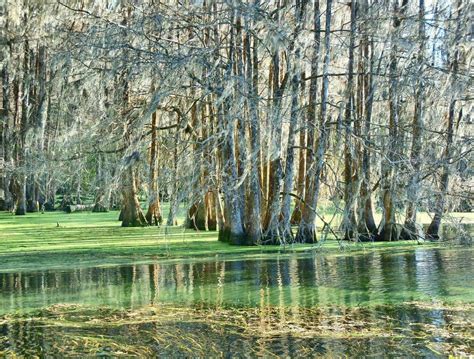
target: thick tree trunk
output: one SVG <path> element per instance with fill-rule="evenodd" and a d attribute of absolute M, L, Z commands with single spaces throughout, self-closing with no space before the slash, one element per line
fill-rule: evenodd
<path fill-rule="evenodd" d="M 364 146 L 362 152 L 360 196 L 358 214 L 358 231 L 363 239 L 372 239 L 377 233 L 377 228 L 373 215 L 371 181 L 371 153 L 369 147 L 371 143 L 371 128 L 372 112 L 375 87 L 373 74 L 375 70 L 375 59 L 373 42 L 369 43 L 368 35 L 365 33 L 366 29 L 364 25 L 364 31 L 360 45 L 362 54 L 362 82 L 363 90 L 361 90 L 363 110 L 361 110 L 361 114 L 364 119 L 364 128 L 362 136 L 364 142 Z M 368 10 L 368 4 L 367 0 L 361 1 L 361 10 L 364 15 Z M 370 65 L 367 73 L 367 62 L 370 53 Z"/>
<path fill-rule="evenodd" d="M 280 82 L 280 60 L 279 49 L 275 49 L 272 60 L 273 75 L 272 73 L 273 81 L 272 118 L 271 130 L 272 136 L 271 138 L 270 149 L 269 179 L 268 200 L 263 224 L 265 241 L 268 244 L 278 244 L 283 240 L 280 233 L 280 218 L 281 208 L 280 195 L 282 187 L 282 181 L 283 173 L 281 153 L 282 133 L 282 125 L 281 112 L 282 100 L 287 81 L 288 73 L 285 74 L 284 79 Z"/>
<path fill-rule="evenodd" d="M 2 67 L 1 75 L 2 97 L 2 109 L 0 113 L 0 167 L 2 170 L 0 174 L 0 211 L 8 210 L 9 208 L 8 200 L 9 190 L 8 188 L 9 178 L 4 170 L 5 166 L 8 161 L 9 141 L 9 90 L 9 80 L 7 67 L 6 65 Z M 6 36 L 7 35 L 2 32 L 0 36 Z"/>
<path fill-rule="evenodd" d="M 11 190 L 15 203 L 14 207 L 16 215 L 24 215 L 27 213 L 26 194 L 26 182 L 25 177 L 20 174 L 11 180 L 12 186 Z"/>
<path fill-rule="evenodd" d="M 131 227 L 146 226 L 147 222 L 143 213 L 141 209 L 137 194 L 137 187 L 136 183 L 135 172 L 133 168 L 133 164 L 129 164 L 122 174 L 122 208 L 121 215 L 122 227 Z"/>
<path fill-rule="evenodd" d="M 446 143 L 444 153 L 444 157 L 443 168 L 440 183 L 440 190 L 435 207 L 434 216 L 426 232 L 427 239 L 436 240 L 440 239 L 439 231 L 443 214 L 446 208 L 446 198 L 448 193 L 450 173 L 450 164 L 452 153 L 452 149 L 454 133 L 454 124 L 457 96 L 456 89 L 458 74 L 460 51 L 461 29 L 461 21 L 457 21 L 454 43 L 454 51 L 453 58 L 451 62 L 451 97 L 448 112 L 448 120 L 446 132 Z M 462 0 L 458 0 L 457 7 L 458 19 L 461 19 L 462 7 Z M 462 118 L 462 108 L 459 111 L 459 117 Z"/>
<path fill-rule="evenodd" d="M 158 185 L 157 163 L 158 159 L 157 125 L 157 116 L 156 111 L 152 113 L 151 130 L 151 139 L 149 163 L 148 204 L 148 209 L 145 217 L 149 225 L 160 225 L 162 222 L 162 216 L 159 196 Z"/>
<path fill-rule="evenodd" d="M 319 50 L 320 46 L 320 16 L 319 1 L 315 1 L 314 15 L 315 45 L 313 56 L 311 75 L 310 91 L 308 107 L 308 123 L 310 122 L 314 125 L 310 126 L 308 134 L 308 152 L 310 156 L 307 160 L 307 168 L 308 176 L 306 181 L 307 185 L 305 195 L 305 205 L 303 209 L 302 217 L 296 237 L 296 242 L 309 243 L 313 243 L 317 241 L 316 234 L 316 209 L 319 196 L 321 171 L 323 166 L 327 140 L 329 136 L 329 128 L 327 124 L 327 106 L 329 86 L 330 45 L 331 31 L 332 0 L 326 0 L 326 12 L 325 37 L 324 41 L 325 47 L 325 53 L 323 67 L 323 80 L 321 92 L 321 102 L 319 122 L 319 137 L 315 146 L 314 143 L 314 127 L 316 124 L 316 108 L 317 86 L 316 79 L 318 75 Z"/>
<path fill-rule="evenodd" d="M 301 122 L 299 138 L 299 144 L 298 167 L 298 173 L 296 186 L 298 199 L 296 200 L 295 207 L 292 213 L 290 221 L 292 225 L 298 225 L 302 218 L 302 213 L 304 204 L 302 200 L 305 196 L 306 162 L 306 151 L 305 147 L 307 146 L 306 141 L 306 130 L 304 127 L 304 118 L 307 116 L 299 116 Z"/>
<path fill-rule="evenodd" d="M 424 5 L 424 0 L 419 0 L 418 31 L 419 43 L 419 47 L 417 59 L 417 87 L 415 95 L 415 108 L 412 129 L 412 144 L 410 160 L 411 167 L 411 179 L 408 188 L 408 200 L 403 236 L 404 239 L 416 239 L 418 230 L 416 220 L 420 189 L 420 173 L 422 158 L 422 147 L 423 115 L 423 110 L 424 87 L 423 83 L 424 55 L 425 42 L 424 17 L 425 10 Z"/>
<path fill-rule="evenodd" d="M 383 192 L 382 196 L 383 206 L 383 217 L 379 239 L 383 241 L 390 241 L 399 239 L 395 216 L 395 197 L 396 179 L 394 175 L 398 167 L 397 165 L 400 154 L 401 138 L 399 134 L 399 116 L 398 69 L 398 47 L 399 29 L 402 21 L 402 17 L 407 7 L 408 0 L 403 0 L 401 8 L 398 7 L 398 0 L 393 2 L 393 11 L 392 15 L 393 28 L 391 36 L 391 47 L 389 69 L 389 132 L 387 148 L 388 148 L 387 159 L 383 165 Z"/>
<path fill-rule="evenodd" d="M 235 244 L 242 245 L 247 244 L 247 237 L 246 237 L 242 215 L 244 212 L 242 207 L 244 199 L 239 197 L 243 193 L 240 188 L 243 184 L 239 181 L 238 170 L 238 165 L 235 136 L 236 130 L 236 121 L 231 112 L 231 99 L 227 96 L 224 100 L 218 111 L 218 122 L 225 132 L 222 148 L 222 166 L 225 174 L 223 180 L 222 187 L 224 195 L 224 214 L 225 220 L 223 232 L 219 232 L 219 240 Z M 235 35 L 232 29 L 229 44 L 229 58 L 225 75 L 229 77 L 232 73 L 234 66 Z M 232 15 L 232 23 L 235 21 Z M 224 93 L 219 93 L 220 97 Z"/>
<path fill-rule="evenodd" d="M 223 187 L 225 207 L 224 213 L 225 219 L 224 232 L 219 234 L 219 239 L 232 244 L 237 244 L 241 245 L 246 244 L 247 240 L 244 229 L 242 218 L 241 200 L 239 197 L 239 185 L 237 167 L 237 163 L 235 149 L 235 123 L 233 119 L 226 116 L 227 111 L 219 117 L 226 118 L 227 126 L 225 140 L 223 147 L 223 155 L 225 175 L 223 182 Z M 227 99 L 225 108 L 230 109 Z"/>
<path fill-rule="evenodd" d="M 250 178 L 247 184 L 245 224 L 248 244 L 259 244 L 262 239 L 261 192 L 259 173 L 261 164 L 260 160 L 261 156 L 260 128 L 259 123 L 258 100 L 258 76 L 258 64 L 253 63 L 257 58 L 257 39 L 253 36 L 253 48 L 251 48 L 251 37 L 249 32 L 247 32 L 245 45 L 246 49 L 246 85 L 248 89 L 249 124 L 250 142 L 250 164 L 251 168 L 249 176 Z"/>
<path fill-rule="evenodd" d="M 350 24 L 349 58 L 348 65 L 348 77 L 346 93 L 346 101 L 344 117 L 344 180 L 344 207 L 343 218 L 341 226 L 345 239 L 349 240 L 353 238 L 356 224 L 355 213 L 355 190 L 356 184 L 355 161 L 354 156 L 356 153 L 354 144 L 352 142 L 352 137 L 354 117 L 354 95 L 353 90 L 354 84 L 354 53 L 355 43 L 356 21 L 356 1 L 352 1 L 350 4 L 351 11 Z"/>
<path fill-rule="evenodd" d="M 27 212 L 38 212 L 40 207 L 39 206 L 39 202 L 37 198 L 38 196 L 38 190 L 36 182 L 36 177 L 35 175 L 31 175 L 27 177 L 26 186 L 26 200 Z"/>
<path fill-rule="evenodd" d="M 170 206 L 168 215 L 167 220 L 167 226 L 172 226 L 177 225 L 176 214 L 177 216 L 178 207 L 179 203 L 178 200 L 177 185 L 175 181 L 171 181 L 170 186 L 169 192 L 170 202 Z M 178 174 L 178 152 L 179 134 L 178 130 L 174 135 L 174 146 L 172 160 L 172 178 L 177 178 Z"/>
<path fill-rule="evenodd" d="M 306 1 L 301 3 L 297 2 L 295 13 L 296 23 L 293 38 L 293 42 L 296 46 L 294 63 L 292 67 L 291 90 L 291 100 L 290 119 L 288 132 L 287 151 L 285 169 L 285 174 L 283 182 L 283 193 L 280 224 L 281 228 L 280 232 L 281 236 L 281 240 L 285 243 L 293 242 L 294 238 L 291 228 L 291 199 L 290 195 L 293 191 L 294 185 L 295 157 L 295 153 L 296 131 L 299 108 L 299 89 L 301 81 L 301 67 L 300 60 L 301 50 L 296 42 L 300 32 Z"/>

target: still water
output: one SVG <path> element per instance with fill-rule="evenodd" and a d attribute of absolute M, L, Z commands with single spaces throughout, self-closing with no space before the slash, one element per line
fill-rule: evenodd
<path fill-rule="evenodd" d="M 59 303 L 113 306 L 117 308 L 134 309 L 147 305 L 168 302 L 186 305 L 204 303 L 210 306 L 237 306 L 254 307 L 261 304 L 261 292 L 265 293 L 265 303 L 277 306 L 300 306 L 305 307 L 334 305 L 353 306 L 402 303 L 407 301 L 473 302 L 474 275 L 473 264 L 473 250 L 469 248 L 454 250 L 420 249 L 403 252 L 370 252 L 366 254 L 329 256 L 319 255 L 299 255 L 260 259 L 176 263 L 86 268 L 57 271 L 52 270 L 35 272 L 0 274 L 0 314 L 38 309 Z"/>
<path fill-rule="evenodd" d="M 143 308 L 172 305 L 176 308 L 199 308 L 209 313 L 226 313 L 230 318 L 234 318 L 232 310 L 256 313 L 258 318 L 265 312 L 265 320 L 270 327 L 284 329 L 286 341 L 294 341 L 292 350 L 284 354 L 290 356 L 331 354 L 340 355 L 372 353 L 374 356 L 393 345 L 393 355 L 406 355 L 411 352 L 402 350 L 396 338 L 424 337 L 423 341 L 410 341 L 408 347 L 416 353 L 436 357 L 451 353 L 469 354 L 472 350 L 472 306 L 474 302 L 473 248 L 441 249 L 420 248 L 415 250 L 369 251 L 364 254 L 330 255 L 312 254 L 278 255 L 241 260 L 186 261 L 177 263 L 157 263 L 112 267 L 102 267 L 0 274 L 0 317 L 16 314 L 18 318 L 58 304 L 131 311 L 139 311 Z M 240 334 L 245 340 L 239 350 L 228 346 L 236 340 L 222 328 L 232 324 L 217 321 L 218 333 L 205 322 L 182 328 L 185 319 L 175 319 L 172 328 L 181 332 L 180 339 L 196 332 L 207 333 L 204 339 L 195 338 L 201 348 L 208 340 L 216 355 L 230 352 L 236 356 L 259 355 L 250 351 L 259 339 L 269 344 L 263 353 L 280 355 L 274 346 L 281 347 L 282 334 L 265 329 L 266 333 Z M 45 349 L 41 343 L 26 343 L 16 337 L 21 323 L 9 319 L 0 328 L 0 352 L 11 350 L 14 342 L 17 354 L 26 348 L 36 353 Z M 331 317 L 338 318 L 345 314 L 347 323 L 361 321 L 361 328 L 365 325 L 380 329 L 352 348 L 337 349 L 345 339 L 338 340 L 331 333 L 347 330 L 349 334 L 359 331 L 342 322 L 332 322 Z M 149 354 L 184 355 L 197 354 L 183 352 L 190 342 L 175 352 L 166 352 L 163 347 L 155 348 Z M 308 327 L 321 333 L 327 329 L 329 338 L 304 337 Z M 130 325 L 125 333 L 107 334 L 111 337 L 130 338 Z M 323 312 L 329 321 L 323 328 L 320 319 L 314 319 Z M 388 337 L 380 334 L 388 330 L 393 330 L 395 326 L 401 330 Z M 148 324 L 141 323 L 137 331 L 143 331 Z M 457 324 L 460 337 L 452 333 Z M 104 334 L 98 324 L 94 332 Z M 282 312 L 285 317 L 285 324 L 280 323 Z M 49 336 L 59 335 L 52 328 Z M 410 327 L 410 334 L 402 331 Z M 150 333 L 161 330 L 155 327 Z M 261 318 L 254 321 L 261 324 Z M 167 333 L 171 330 L 168 322 Z"/>

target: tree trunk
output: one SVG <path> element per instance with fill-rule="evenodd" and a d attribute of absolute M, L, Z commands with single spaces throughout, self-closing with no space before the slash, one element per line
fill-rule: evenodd
<path fill-rule="evenodd" d="M 314 128 L 316 125 L 316 109 L 317 83 L 320 42 L 320 16 L 319 1 L 315 1 L 314 8 L 314 24 L 315 36 L 314 40 L 315 46 L 313 54 L 310 89 L 308 108 L 308 123 L 312 123 L 308 132 L 308 148 L 307 153 L 311 155 L 307 159 L 307 168 L 308 176 L 306 181 L 305 204 L 303 208 L 302 219 L 300 223 L 296 237 L 296 242 L 307 243 L 313 243 L 317 241 L 316 234 L 316 209 L 319 195 L 321 170 L 323 166 L 327 140 L 329 136 L 329 128 L 327 124 L 327 106 L 329 86 L 330 45 L 331 31 L 332 0 L 326 0 L 326 18 L 324 43 L 325 47 L 325 53 L 323 67 L 323 77 L 321 93 L 321 102 L 319 122 L 319 137 L 317 143 L 314 145 Z"/>
<path fill-rule="evenodd" d="M 354 113 L 354 95 L 353 91 L 355 35 L 356 27 L 356 1 L 351 1 L 350 6 L 351 11 L 350 22 L 349 60 L 348 63 L 348 77 L 346 93 L 346 101 L 344 119 L 344 183 L 344 209 L 341 227 L 344 233 L 344 238 L 348 240 L 352 239 L 354 235 L 355 223 L 356 222 L 355 215 L 355 184 L 356 180 L 354 155 L 356 154 L 355 147 L 352 141 L 352 137 Z"/>
<path fill-rule="evenodd" d="M 383 165 L 383 192 L 382 196 L 383 204 L 383 212 L 382 229 L 379 235 L 379 239 L 386 241 L 398 240 L 398 232 L 395 217 L 395 195 L 396 179 L 394 175 L 398 167 L 397 164 L 400 153 L 399 116 L 398 69 L 398 47 L 399 29 L 402 21 L 402 17 L 407 7 L 408 0 L 403 0 L 401 8 L 399 10 L 398 0 L 393 2 L 393 28 L 391 36 L 391 47 L 389 69 L 389 130 L 387 159 Z"/>
<path fill-rule="evenodd" d="M 132 163 L 129 163 L 127 167 L 122 174 L 122 200 L 123 198 L 121 215 L 122 227 L 131 227 L 146 226 L 147 222 L 143 213 L 141 209 L 137 194 L 137 188 L 135 174 Z"/>
<path fill-rule="evenodd" d="M 296 186 L 298 199 L 296 201 L 294 209 L 291 216 L 291 225 L 298 225 L 302 218 L 302 212 L 304 204 L 302 200 L 305 196 L 306 160 L 306 151 L 305 147 L 307 146 L 306 141 L 306 130 L 304 127 L 304 121 L 305 115 L 299 116 L 301 125 L 300 127 L 299 142 L 298 169 L 298 173 Z"/>
<path fill-rule="evenodd" d="M 450 91 L 451 97 L 448 112 L 448 120 L 446 132 L 446 143 L 444 153 L 444 157 L 443 168 L 440 183 L 440 190 L 435 207 L 434 216 L 426 232 L 427 238 L 431 240 L 437 240 L 440 238 L 439 231 L 443 214 L 446 208 L 446 199 L 449 187 L 450 169 L 450 164 L 452 153 L 452 148 L 454 133 L 454 120 L 455 116 L 457 95 L 456 90 L 456 85 L 458 77 L 459 60 L 460 52 L 461 28 L 462 21 L 458 20 L 457 22 L 454 43 L 454 51 L 453 58 L 451 62 L 451 87 Z M 462 0 L 458 0 L 457 7 L 458 19 L 461 19 L 462 7 Z M 462 108 L 459 111 L 459 117 L 462 118 Z"/>
<path fill-rule="evenodd" d="M 30 104 L 30 93 L 29 88 L 30 82 L 28 78 L 29 74 L 29 45 L 27 39 L 24 42 L 24 50 L 22 72 L 23 77 L 21 83 L 17 78 L 16 83 L 16 90 L 14 93 L 17 109 L 15 114 L 16 122 L 15 161 L 17 168 L 12 182 L 13 186 L 13 194 L 15 201 L 15 215 L 25 215 L 27 210 L 26 199 L 26 179 L 25 144 L 26 134 L 28 127 L 28 115 Z M 25 26 L 27 17 L 25 15 Z"/>
<path fill-rule="evenodd" d="M 361 170 L 361 177 L 360 195 L 358 216 L 359 221 L 358 230 L 363 239 L 371 239 L 377 234 L 377 229 L 373 215 L 371 181 L 371 153 L 369 147 L 371 143 L 371 126 L 373 102 L 375 90 L 374 78 L 373 74 L 375 71 L 375 61 L 373 41 L 369 43 L 369 39 L 366 33 L 367 29 L 364 25 L 361 43 L 360 44 L 362 55 L 362 72 L 363 98 L 363 110 L 361 113 L 364 119 L 364 129 L 362 137 L 364 141 L 364 145 L 362 153 Z M 361 1 L 361 10 L 364 15 L 368 10 L 368 4 L 367 0 Z M 369 74 L 366 73 L 367 69 L 366 63 L 369 58 L 370 51 L 370 59 Z"/>
<path fill-rule="evenodd" d="M 170 186 L 170 206 L 167 221 L 167 226 L 172 226 L 177 225 L 176 215 L 177 215 L 179 201 L 178 200 L 177 185 L 175 181 L 171 181 Z M 172 178 L 177 178 L 178 174 L 178 152 L 179 134 L 178 130 L 174 135 L 174 146 L 172 160 Z"/>
<path fill-rule="evenodd" d="M 287 151 L 283 189 L 283 193 L 281 214 L 281 218 L 280 222 L 281 228 L 280 232 L 281 236 L 281 240 L 285 243 L 293 242 L 294 238 L 291 228 L 291 199 L 290 194 L 292 193 L 294 185 L 295 155 L 296 129 L 299 109 L 299 88 L 301 81 L 301 71 L 300 56 L 301 50 L 296 41 L 299 35 L 306 3 L 306 0 L 296 5 L 295 13 L 296 23 L 293 38 L 293 44 L 297 44 L 294 57 L 294 63 L 292 67 L 291 90 L 291 100 L 290 119 L 288 132 Z"/>
<path fill-rule="evenodd" d="M 9 138 L 9 82 L 7 66 L 3 65 L 1 73 L 2 99 L 2 109 L 0 113 L 0 168 L 4 169 L 7 162 L 8 162 Z M 2 170 L 0 176 L 0 211 L 4 211 L 9 209 L 8 198 L 9 191 L 8 187 L 9 179 L 6 172 Z M 0 36 L 6 36 L 1 29 L 2 32 Z"/>
<path fill-rule="evenodd" d="M 247 239 L 245 235 L 242 219 L 242 211 L 241 207 L 242 202 L 239 198 L 239 186 L 235 148 L 235 121 L 229 116 L 224 115 L 230 112 L 228 110 L 219 116 L 226 119 L 226 136 L 223 148 L 223 155 L 225 175 L 223 182 L 223 187 L 225 207 L 224 213 L 225 221 L 224 232 L 219 234 L 219 239 L 232 244 L 237 244 L 241 245 L 246 244 Z M 228 100 L 225 100 L 225 108 L 229 110 L 230 106 Z"/>
<path fill-rule="evenodd" d="M 95 198 L 94 205 L 91 212 L 107 212 L 109 208 L 110 202 L 110 194 L 111 190 L 107 183 L 103 161 L 103 155 L 99 154 L 97 156 L 97 169 L 96 178 L 98 190 Z"/>
<path fill-rule="evenodd" d="M 38 212 L 39 210 L 39 202 L 37 199 L 37 191 L 36 176 L 34 175 L 30 175 L 27 177 L 26 186 L 26 200 L 27 212 Z"/>
<path fill-rule="evenodd" d="M 162 222 L 162 216 L 159 196 L 158 185 L 157 163 L 158 159 L 157 125 L 157 116 L 156 111 L 152 113 L 151 130 L 151 139 L 149 163 L 148 204 L 148 209 L 145 217 L 149 225 L 160 225 Z"/>
<path fill-rule="evenodd" d="M 412 129 L 412 144 L 410 160 L 411 167 L 411 179 L 408 188 L 408 201 L 403 235 L 404 239 L 417 239 L 417 225 L 416 220 L 420 189 L 420 173 L 422 158 L 422 147 L 423 115 L 423 108 L 424 88 L 423 81 L 425 37 L 424 12 L 425 14 L 424 0 L 419 0 L 418 31 L 419 43 L 419 47 L 417 59 L 417 72 L 415 100 L 415 108 Z"/>
<path fill-rule="evenodd" d="M 240 245 L 246 244 L 247 240 L 245 233 L 243 220 L 242 216 L 243 212 L 242 206 L 244 201 L 240 196 L 243 192 L 239 189 L 242 184 L 239 180 L 238 173 L 238 160 L 237 160 L 235 135 L 236 129 L 236 121 L 231 112 L 232 107 L 230 99 L 228 95 L 224 100 L 218 111 L 218 122 L 225 132 L 222 148 L 222 165 L 225 175 L 222 183 L 224 195 L 224 215 L 225 219 L 223 233 L 219 232 L 219 240 Z M 230 77 L 232 73 L 234 65 L 235 37 L 234 31 L 232 28 L 229 44 L 229 56 L 225 76 Z M 232 13 L 231 23 L 235 21 Z M 223 95 L 222 91 L 219 96 Z"/>
<path fill-rule="evenodd" d="M 258 76 L 258 64 L 253 63 L 257 58 L 257 38 L 253 36 L 253 47 L 251 47 L 251 36 L 249 30 L 247 29 L 245 45 L 246 53 L 246 84 L 248 96 L 249 120 L 250 146 L 250 177 L 247 183 L 245 215 L 246 222 L 245 223 L 247 238 L 247 244 L 258 244 L 262 241 L 261 190 L 259 174 L 261 163 L 261 149 L 259 120 L 258 103 Z"/>
<path fill-rule="evenodd" d="M 265 242 L 269 244 L 276 244 L 281 242 L 282 240 L 279 228 L 280 224 L 280 215 L 281 211 L 280 194 L 282 187 L 282 180 L 283 172 L 281 154 L 282 132 L 282 126 L 281 111 L 283 95 L 288 77 L 288 73 L 285 74 L 284 79 L 280 82 L 280 60 L 279 49 L 275 48 L 272 58 L 273 78 L 272 90 L 273 94 L 272 103 L 271 132 L 269 176 L 268 201 L 263 224 L 264 232 Z"/>
<path fill-rule="evenodd" d="M 12 179 L 12 184 L 13 188 L 11 189 L 15 202 L 15 215 L 26 215 L 27 211 L 26 200 L 26 182 L 24 176 L 19 175 L 15 177 L 17 178 Z"/>

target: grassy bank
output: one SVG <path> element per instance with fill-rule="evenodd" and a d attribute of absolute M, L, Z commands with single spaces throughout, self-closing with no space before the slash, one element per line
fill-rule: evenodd
<path fill-rule="evenodd" d="M 417 242 L 368 243 L 362 244 L 345 243 L 343 252 L 338 241 L 330 240 L 315 245 L 269 246 L 239 247 L 218 242 L 216 232 L 198 232 L 191 230 L 185 230 L 182 226 L 170 227 L 121 228 L 117 212 L 112 211 L 107 213 L 93 213 L 87 212 L 67 214 L 60 212 L 35 213 L 24 216 L 15 216 L 9 213 L 0 213 L 0 272 L 67 267 L 71 266 L 110 265 L 152 261 L 157 259 L 166 260 L 205 258 L 215 256 L 246 256 L 271 254 L 276 252 L 291 253 L 297 251 L 328 251 L 335 254 L 372 249 L 411 248 L 418 246 Z M 436 244 L 424 244 L 432 246 Z"/>

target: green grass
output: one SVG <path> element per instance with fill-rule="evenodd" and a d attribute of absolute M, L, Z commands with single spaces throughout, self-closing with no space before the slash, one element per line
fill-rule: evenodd
<path fill-rule="evenodd" d="M 330 240 L 314 245 L 268 246 L 238 247 L 217 241 L 217 232 L 185 230 L 182 226 L 174 227 L 162 227 L 122 228 L 118 219 L 118 212 L 98 213 L 85 212 L 68 214 L 59 212 L 52 212 L 28 214 L 24 216 L 15 216 L 9 213 L 0 213 L 0 272 L 58 268 L 67 268 L 71 266 L 111 265 L 149 262 L 157 260 L 182 260 L 220 256 L 236 257 L 249 256 L 263 256 L 278 252 L 328 251 L 336 255 L 357 251 L 364 251 L 368 249 L 413 248 L 417 246 L 417 242 L 368 243 L 362 244 L 345 243 L 343 252 L 336 240 Z"/>

